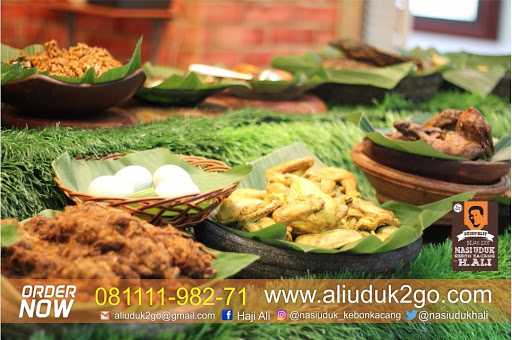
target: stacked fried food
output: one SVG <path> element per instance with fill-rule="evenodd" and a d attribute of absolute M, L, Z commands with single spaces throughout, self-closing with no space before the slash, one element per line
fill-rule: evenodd
<path fill-rule="evenodd" d="M 329 43 L 331 46 L 343 52 L 344 58 L 332 59 L 328 59 L 324 61 L 323 66 L 338 69 L 359 69 L 380 67 L 384 67 L 406 62 L 414 62 L 418 71 L 422 71 L 426 69 L 439 67 L 447 63 L 446 59 L 435 53 L 427 57 L 420 58 L 409 56 L 404 56 L 386 51 L 381 50 L 372 46 L 356 41 L 348 39 L 343 39 Z"/>
<path fill-rule="evenodd" d="M 401 121 L 395 122 L 394 127 L 398 130 L 390 134 L 390 138 L 405 140 L 423 140 L 429 144 L 435 149 L 444 153 L 455 156 L 460 156 L 469 160 L 490 158 L 494 152 L 494 146 L 492 138 L 491 128 L 482 115 L 477 109 L 471 107 L 463 111 L 451 109 L 447 109 L 440 112 L 423 124 L 419 124 L 407 121 Z"/>
<path fill-rule="evenodd" d="M 7 248 L 2 250 L 2 272 L 9 277 L 80 279 L 105 279 L 114 282 L 120 279 L 143 279 L 210 278 L 215 274 L 212 265 L 214 257 L 202 244 L 194 241 L 187 235 L 170 226 L 163 228 L 156 227 L 123 211 L 102 206 L 95 203 L 86 203 L 78 206 L 70 206 L 54 218 L 39 216 L 19 225 L 22 235 L 22 240 Z"/>
<path fill-rule="evenodd" d="M 218 222 L 229 224 L 235 224 L 248 231 L 256 231 L 280 222 L 287 226 L 287 239 L 294 242 L 326 248 L 338 248 L 344 245 L 358 240 L 371 233 L 383 239 L 399 226 L 399 222 L 392 212 L 381 208 L 372 203 L 361 198 L 357 188 L 357 183 L 354 175 L 348 171 L 340 168 L 315 166 L 315 158 L 308 157 L 300 159 L 293 160 L 271 168 L 266 171 L 267 186 L 266 190 L 238 189 L 222 204 L 217 215 Z"/>
<path fill-rule="evenodd" d="M 385 52 L 374 47 L 363 43 L 347 39 L 343 39 L 331 43 L 330 45 L 342 51 L 346 58 L 376 67 L 383 67 L 405 62 L 410 61 L 415 62 L 420 68 L 421 62 L 413 58 L 401 56 L 393 53 Z"/>
<path fill-rule="evenodd" d="M 110 53 L 106 49 L 95 47 L 91 47 L 83 43 L 80 43 L 67 49 L 60 48 L 55 40 L 44 43 L 44 51 L 34 55 L 26 55 L 14 61 L 20 63 L 25 67 L 33 67 L 37 68 L 39 72 L 48 72 L 50 75 L 72 77 L 82 77 L 88 69 L 93 68 L 97 76 L 98 76 L 111 69 L 123 65 L 118 60 L 114 59 Z"/>

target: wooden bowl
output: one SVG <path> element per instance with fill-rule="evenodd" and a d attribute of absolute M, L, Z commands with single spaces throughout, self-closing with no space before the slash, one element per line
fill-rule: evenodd
<path fill-rule="evenodd" d="M 289 278 L 303 276 L 310 274 L 319 274 L 344 272 L 373 273 L 385 273 L 392 272 L 411 262 L 420 253 L 422 242 L 421 238 L 407 246 L 386 253 L 370 254 L 356 254 L 344 253 L 332 254 L 306 253 L 272 246 L 236 235 L 221 227 L 213 221 L 207 220 L 195 228 L 195 236 L 199 241 L 212 248 L 224 251 L 256 254 L 261 258 L 237 274 L 237 278 Z"/>
<path fill-rule="evenodd" d="M 74 84 L 63 82 L 41 74 L 36 74 L 21 80 L 12 82 L 2 85 L 2 100 L 18 109 L 22 113 L 40 117 L 56 117 L 95 116 L 112 107 L 132 97 L 144 82 L 146 77 L 141 68 L 126 77 L 115 81 L 96 84 Z"/>
<path fill-rule="evenodd" d="M 511 98 L 511 74 L 509 70 L 500 80 L 491 93 L 498 96 L 500 96 L 506 99 L 510 102 Z"/>
<path fill-rule="evenodd" d="M 159 225 L 170 224 L 177 228 L 195 225 L 201 222 L 205 219 L 238 187 L 238 183 L 233 183 L 224 187 L 206 192 L 171 198 L 157 197 L 127 198 L 90 196 L 90 194 L 81 192 L 76 192 L 65 186 L 61 179 L 55 176 L 54 180 L 61 191 L 71 200 L 77 204 L 81 204 L 85 202 L 91 201 L 124 210 L 133 215 L 145 220 L 154 225 Z M 199 167 L 208 172 L 225 172 L 231 168 L 222 161 L 209 159 L 203 157 L 180 155 L 180 158 L 193 166 Z M 125 155 L 121 153 L 106 156 L 100 159 L 116 159 Z"/>
<path fill-rule="evenodd" d="M 448 160 L 428 157 L 407 153 L 384 147 L 374 143 L 370 139 L 365 139 L 361 144 L 361 149 L 364 154 L 373 160 L 388 167 L 412 174 L 415 174 L 454 183 L 471 184 L 491 184 L 499 182 L 501 178 L 510 173 L 510 161 L 497 162 L 475 161 L 466 161 Z"/>
<path fill-rule="evenodd" d="M 226 92 L 227 94 L 244 99 L 261 100 L 276 101 L 285 100 L 293 100 L 298 98 L 304 94 L 308 89 L 306 86 L 297 85 L 290 82 L 289 86 L 284 85 L 278 90 L 275 89 L 269 90 L 263 87 L 256 86 L 250 89 L 243 87 L 235 87 L 227 89 Z"/>
<path fill-rule="evenodd" d="M 486 185 L 475 185 L 455 183 L 441 180 L 424 177 L 404 172 L 387 166 L 377 162 L 366 155 L 363 151 L 363 146 L 361 142 L 352 149 L 352 159 L 357 166 L 363 171 L 369 181 L 376 190 L 377 197 L 381 203 L 390 200 L 399 201 L 415 205 L 421 205 L 437 201 L 458 194 L 466 192 L 476 192 L 474 199 L 481 200 L 494 200 L 497 196 L 504 195 L 509 191 L 510 185 L 510 179 L 506 176 L 502 177 L 497 183 Z M 437 224 L 442 224 L 451 225 L 451 218 L 448 214 L 443 220 L 437 222 Z"/>
<path fill-rule="evenodd" d="M 136 98 L 145 102 L 162 106 L 177 106 L 192 107 L 198 105 L 208 97 L 221 92 L 225 90 L 225 88 L 215 89 L 191 90 L 177 90 L 169 89 L 147 88 L 142 87 L 136 94 Z"/>
<path fill-rule="evenodd" d="M 425 76 L 408 76 L 401 80 L 395 88 L 390 90 L 368 85 L 358 85 L 334 83 L 323 83 L 311 91 L 328 103 L 334 105 L 342 105 L 371 104 L 375 101 L 381 101 L 387 93 L 397 93 L 407 99 L 417 102 L 428 100 L 434 96 L 438 91 L 442 83 L 442 76 L 438 73 Z"/>

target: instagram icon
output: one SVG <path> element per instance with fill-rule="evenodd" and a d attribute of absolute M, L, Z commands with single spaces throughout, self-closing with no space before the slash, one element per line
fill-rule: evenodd
<path fill-rule="evenodd" d="M 276 316 L 278 321 L 282 321 L 287 319 L 288 318 L 288 314 L 286 310 L 280 309 L 276 311 Z"/>

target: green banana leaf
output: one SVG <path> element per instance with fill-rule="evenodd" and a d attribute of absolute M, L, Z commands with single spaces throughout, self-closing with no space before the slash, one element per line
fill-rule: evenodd
<path fill-rule="evenodd" d="M 122 168 L 129 165 L 140 165 L 145 167 L 152 173 L 161 166 L 167 164 L 172 164 L 177 165 L 185 169 L 190 175 L 202 192 L 206 192 L 224 187 L 240 181 L 248 175 L 252 168 L 250 165 L 241 165 L 233 168 L 226 172 L 208 172 L 191 165 L 184 161 L 177 155 L 165 148 L 157 148 L 148 150 L 129 153 L 122 157 L 116 160 L 79 160 L 71 158 L 69 154 L 65 153 L 51 163 L 57 177 L 63 182 L 65 186 L 77 192 L 86 193 L 90 183 L 94 178 L 104 175 L 112 175 Z"/>
<path fill-rule="evenodd" d="M 303 252 L 324 253 L 330 254 L 344 252 L 363 254 L 369 254 L 387 252 L 409 245 L 421 237 L 423 231 L 450 211 L 454 202 L 466 201 L 472 198 L 475 193 L 462 193 L 436 202 L 420 206 L 416 206 L 405 203 L 392 201 L 384 203 L 382 207 L 393 211 L 400 222 L 400 228 L 384 241 L 373 235 L 367 236 L 360 240 L 344 246 L 338 249 L 328 249 L 311 246 L 303 245 L 285 240 L 286 228 L 283 224 L 276 224 L 255 232 L 249 232 L 221 225 L 221 227 L 242 237 L 251 239 L 274 246 Z M 280 149 L 252 163 L 253 171 L 241 182 L 240 186 L 258 189 L 264 189 L 266 185 L 265 170 L 286 161 L 313 155 L 302 143 L 296 143 Z"/>
<path fill-rule="evenodd" d="M 222 252 L 217 250 L 208 249 L 217 256 L 216 257 L 213 262 L 213 266 L 216 272 L 213 280 L 218 280 L 227 278 L 231 277 L 250 265 L 259 259 L 258 255 L 246 253 Z"/>
<path fill-rule="evenodd" d="M 501 205 L 505 205 L 510 206 L 511 204 L 511 198 L 510 196 L 500 195 L 498 197 L 497 195 L 494 199 L 497 203 Z"/>
<path fill-rule="evenodd" d="M 308 52 L 301 56 L 283 56 L 275 57 L 272 61 L 272 66 L 293 73 L 301 72 L 314 79 L 318 85 L 325 83 L 332 83 L 358 85 L 367 85 L 387 89 L 393 89 L 405 77 L 414 72 L 415 66 L 412 62 L 407 62 L 385 67 L 365 69 L 337 69 L 325 68 L 322 63 L 324 57 L 333 53 L 325 50 L 320 53 Z"/>
<path fill-rule="evenodd" d="M 304 93 L 309 90 L 314 88 L 323 83 L 323 78 L 316 75 L 307 76 L 304 72 L 294 72 L 293 79 L 291 80 L 282 80 L 276 81 L 255 79 L 255 80 L 248 81 L 249 88 L 245 88 L 239 87 L 230 89 L 230 92 L 237 96 L 251 98 L 278 99 L 294 98 Z"/>
<path fill-rule="evenodd" d="M 496 66 L 500 66 L 506 69 L 506 70 L 510 70 L 511 59 L 511 55 L 483 55 L 465 52 L 454 52 L 450 53 L 446 53 L 445 55 L 450 61 L 450 66 L 461 67 L 467 66 L 474 67 L 481 65 Z"/>
<path fill-rule="evenodd" d="M 388 148 L 399 151 L 422 156 L 436 158 L 451 160 L 463 160 L 465 158 L 446 154 L 435 149 L 429 144 L 422 140 L 411 141 L 391 139 L 385 135 L 385 131 L 374 129 L 369 121 L 364 114 L 356 113 L 348 115 L 348 119 L 361 128 L 366 133 L 366 137 L 376 144 Z M 495 144 L 495 154 L 488 161 L 495 162 L 510 160 L 510 136 L 505 136 Z M 410 116 L 411 121 L 421 123 L 429 118 L 428 116 L 421 114 L 421 115 Z"/>
<path fill-rule="evenodd" d="M 212 280 L 218 280 L 227 278 L 234 275 L 254 262 L 259 259 L 259 256 L 252 254 L 228 252 L 224 252 L 216 250 L 209 249 L 216 257 L 213 262 L 213 267 L 216 272 Z M 2 224 L 1 234 L 2 238 L 2 247 L 9 246 L 22 239 L 17 230 L 17 224 L 6 224 L 5 226 Z M 61 212 L 57 210 L 46 209 L 37 214 L 49 218 L 53 218 Z M 31 219 L 27 219 L 20 223 L 25 223 Z"/>
<path fill-rule="evenodd" d="M 12 222 L 1 223 L 0 229 L 1 234 L 0 237 L 0 243 L 2 248 L 7 247 L 17 242 L 21 239 L 21 237 L 17 231 L 17 224 Z"/>
<path fill-rule="evenodd" d="M 510 55 L 498 55 L 494 56 L 488 55 L 480 55 L 463 52 L 458 53 L 447 53 L 446 56 L 450 61 L 450 67 L 443 72 L 443 77 L 446 81 L 455 85 L 467 91 L 485 96 L 491 93 L 498 83 L 510 69 Z"/>
<path fill-rule="evenodd" d="M 148 80 L 144 86 L 137 92 L 137 97 L 149 102 L 163 105 L 192 106 L 197 104 L 209 96 L 222 91 L 228 88 L 238 87 L 245 88 L 249 88 L 249 85 L 243 81 L 225 79 L 213 82 L 206 82 L 202 80 L 200 76 L 192 72 L 186 72 L 173 68 L 146 63 L 144 66 L 144 72 L 146 73 Z M 154 80 L 162 80 L 162 82 L 156 86 L 146 86 Z"/>
<path fill-rule="evenodd" d="M 24 79 L 34 74 L 39 73 L 67 83 L 78 84 L 97 84 L 109 82 L 124 78 L 139 69 L 141 64 L 141 54 L 142 36 L 138 40 L 129 62 L 121 66 L 109 70 L 98 76 L 97 77 L 93 68 L 88 69 L 82 77 L 67 77 L 51 75 L 45 72 L 38 72 L 36 68 L 24 68 L 17 64 L 13 65 L 8 63 L 24 55 L 31 55 L 36 54 L 44 50 L 43 45 L 31 45 L 22 49 L 17 49 L 4 44 L 1 45 L 1 60 L 2 64 L 1 81 L 2 85 L 10 82 Z"/>
<path fill-rule="evenodd" d="M 401 54 L 405 56 L 412 57 L 433 62 L 435 58 L 440 63 L 429 66 L 422 70 L 416 70 L 415 73 L 416 76 L 425 76 L 430 75 L 436 73 L 441 73 L 447 69 L 450 64 L 450 60 L 435 49 L 431 48 L 424 49 L 417 47 L 410 50 L 401 51 Z"/>
<path fill-rule="evenodd" d="M 505 136 L 495 144 L 495 152 L 493 156 L 491 157 L 491 161 L 497 162 L 500 161 L 505 161 L 510 160 L 511 150 L 511 140 L 510 136 Z"/>

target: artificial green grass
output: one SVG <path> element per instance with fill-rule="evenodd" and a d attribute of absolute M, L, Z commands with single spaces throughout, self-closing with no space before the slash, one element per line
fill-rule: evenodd
<path fill-rule="evenodd" d="M 335 107 L 325 114 L 314 116 L 296 116 L 271 113 L 258 110 L 244 110 L 232 112 L 217 118 L 172 118 L 164 122 L 121 129 L 99 130 L 79 130 L 60 128 L 52 128 L 41 131 L 23 130 L 2 130 L 1 217 L 27 218 L 46 208 L 61 209 L 65 203 L 64 197 L 53 184 L 51 161 L 66 151 L 73 155 L 98 155 L 159 147 L 167 147 L 177 153 L 191 154 L 221 159 L 233 165 L 247 162 L 262 156 L 279 147 L 298 141 L 304 142 L 324 163 L 346 167 L 358 175 L 361 190 L 366 197 L 374 197 L 373 189 L 350 160 L 350 148 L 364 136 L 358 128 L 344 119 L 347 113 L 364 112 L 376 126 L 389 126 L 394 120 L 419 112 L 435 112 L 446 107 L 463 108 L 474 106 L 481 110 L 493 127 L 493 136 L 498 137 L 510 134 L 509 104 L 496 97 L 490 96 L 484 98 L 464 93 L 441 93 L 428 102 L 415 105 L 395 96 L 387 97 L 382 103 L 369 107 Z M 162 338 L 184 339 L 217 338 L 269 338 L 287 339 L 300 337 L 307 339 L 330 338 L 407 338 L 418 336 L 428 339 L 454 339 L 477 337 L 495 339 L 507 337 L 510 331 L 510 324 L 400 324 L 326 325 L 197 325 L 187 327 L 179 332 L 169 330 L 158 335 L 153 332 L 155 328 L 149 326 L 141 330 L 133 330 L 129 327 L 60 326 L 55 329 L 34 334 L 35 338 L 47 339 L 54 334 L 59 338 L 77 338 L 82 339 L 105 338 L 115 339 L 120 338 L 137 339 L 157 335 Z M 457 279 L 470 278 L 481 279 L 508 278 L 510 271 L 510 233 L 500 237 L 500 259 L 498 272 L 452 272 L 450 266 L 451 246 L 449 241 L 437 246 L 427 245 L 410 267 L 394 274 L 398 278 L 444 278 Z M 335 278 L 360 277 L 380 277 L 375 275 L 340 273 Z M 18 327 L 8 327 L 7 331 L 24 332 Z"/>
<path fill-rule="evenodd" d="M 326 339 L 355 339 L 359 340 L 368 339 L 403 339 L 420 338 L 426 340 L 433 340 L 487 339 L 500 340 L 509 338 L 510 324 L 461 323 L 405 323 L 383 324 L 310 324 L 243 324 L 235 325 L 230 323 L 193 325 L 185 327 L 174 325 L 149 325 L 143 326 L 127 325 L 123 326 L 103 325 L 61 325 L 47 326 L 33 333 L 34 326 L 9 326 L 4 328 L 2 338 L 9 339 L 27 338 L 31 340 L 42 340 L 65 339 L 84 340 L 88 339 L 129 340 L 158 339 L 192 340 L 211 339 L 219 340 L 238 339 L 258 339 L 269 340 L 280 339 L 284 340 L 299 339 L 321 340 Z"/>
<path fill-rule="evenodd" d="M 350 160 L 350 150 L 353 144 L 361 140 L 363 134 L 357 127 L 343 120 L 347 112 L 365 112 L 375 125 L 387 126 L 400 117 L 404 117 L 424 108 L 429 112 L 435 112 L 443 107 L 443 101 L 453 101 L 454 96 L 461 97 L 459 107 L 475 106 L 481 109 L 493 126 L 494 136 L 499 137 L 510 132 L 509 110 L 505 102 L 492 96 L 483 98 L 467 94 L 441 94 L 429 102 L 416 106 L 398 97 L 389 97 L 382 103 L 375 107 L 334 108 L 326 114 L 315 116 L 296 116 L 273 114 L 257 110 L 246 110 L 234 112 L 219 118 L 172 118 L 164 122 L 121 129 L 80 130 L 60 128 L 52 128 L 41 131 L 25 130 L 2 130 L 2 140 L 1 213 L 3 217 L 27 218 L 39 211 L 48 208 L 61 209 L 66 200 L 53 184 L 51 162 L 66 150 L 72 155 L 100 155 L 131 150 L 141 150 L 163 146 L 179 153 L 191 154 L 221 159 L 233 165 L 249 161 L 262 156 L 277 148 L 296 141 L 305 142 L 325 163 L 347 167 L 360 175 L 361 191 L 368 196 L 372 196 L 372 190 Z"/>

